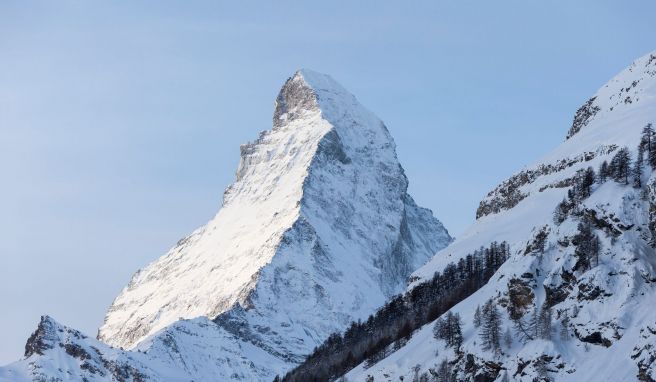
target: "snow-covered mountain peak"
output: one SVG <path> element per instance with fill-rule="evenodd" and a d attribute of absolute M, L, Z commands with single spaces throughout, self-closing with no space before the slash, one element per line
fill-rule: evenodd
<path fill-rule="evenodd" d="M 343 113 L 348 113 L 359 107 L 356 98 L 330 76 L 307 69 L 300 69 L 291 77 L 284 84 L 276 100 L 274 116 L 274 128 L 306 114 L 319 109 L 327 119 L 333 119 Z"/>
<path fill-rule="evenodd" d="M 267 363 L 247 368 L 240 364 L 215 370 L 217 375 L 240 375 L 245 379 L 265 379 L 296 362 L 333 332 L 342 328 L 352 320 L 365 318 L 391 295 L 403 289 L 409 275 L 451 240 L 441 223 L 433 217 L 431 211 L 418 207 L 407 193 L 408 181 L 396 155 L 394 142 L 383 122 L 359 103 L 357 99 L 329 76 L 302 69 L 286 81 L 277 98 L 272 129 L 261 133 L 257 140 L 241 146 L 241 157 L 235 181 L 225 192 L 223 206 L 212 220 L 182 240 L 163 257 L 136 273 L 110 307 L 97 337 L 111 345 L 146 350 L 171 342 L 157 339 L 173 337 L 184 343 L 198 341 L 195 336 L 186 336 L 190 327 L 199 332 L 216 331 L 203 336 L 218 341 L 215 348 L 233 349 L 227 354 L 214 354 L 219 359 L 249 358 L 240 344 L 248 343 L 266 353 Z"/>

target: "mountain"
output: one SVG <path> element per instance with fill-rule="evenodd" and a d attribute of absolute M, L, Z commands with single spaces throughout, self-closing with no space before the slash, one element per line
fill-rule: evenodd
<path fill-rule="evenodd" d="M 656 56 L 655 52 L 638 59 L 606 84 L 578 110 L 564 142 L 548 155 L 501 183 L 482 200 L 476 214 L 478 219 L 465 233 L 413 274 L 411 284 L 402 301 L 418 301 L 414 296 L 438 282 L 456 283 L 473 273 L 469 270 L 472 257 L 495 242 L 506 242 L 509 253 L 488 282 L 470 295 L 456 301 L 445 313 L 383 349 L 367 355 L 367 361 L 351 368 L 342 381 L 614 381 L 656 381 L 656 270 L 656 142 L 651 124 L 656 123 Z M 438 289 L 431 304 L 438 304 L 454 293 Z"/>
<path fill-rule="evenodd" d="M 433 216 L 431 211 L 417 206 L 407 191 L 408 181 L 396 157 L 395 144 L 384 124 L 331 77 L 303 69 L 288 79 L 277 96 L 272 130 L 262 132 L 257 140 L 241 147 L 241 158 L 234 183 L 225 191 L 221 209 L 211 221 L 182 240 L 164 256 L 137 272 L 111 305 L 96 341 L 45 316 L 26 347 L 25 359 L 0 370 L 0 379 L 21 375 L 26 378 L 108 380 L 117 375 L 126 380 L 271 380 L 300 362 L 332 333 L 344 329 L 351 321 L 365 318 L 407 285 L 408 276 L 452 240 L 445 228 Z"/>

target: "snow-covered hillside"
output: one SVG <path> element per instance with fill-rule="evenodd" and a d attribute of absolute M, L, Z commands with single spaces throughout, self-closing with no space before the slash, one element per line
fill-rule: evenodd
<path fill-rule="evenodd" d="M 493 241 L 510 243 L 511 255 L 485 286 L 449 310 L 460 315 L 463 341 L 460 347 L 449 346 L 433 334 L 434 323 L 427 324 L 413 334 L 408 342 L 378 362 L 361 364 L 344 376 L 347 381 L 547 381 L 656 381 L 656 250 L 656 149 L 651 132 L 642 130 L 651 123 L 656 124 L 656 52 L 637 60 L 615 77 L 578 110 L 566 140 L 550 154 L 505 181 L 486 196 L 477 212 L 477 221 L 460 237 L 413 274 L 411 289 L 481 247 L 486 247 Z M 623 147 L 627 147 L 631 164 L 628 174 L 613 171 L 626 168 L 619 157 Z M 499 330 L 498 346 L 489 346 L 491 326 Z M 586 171 L 590 166 L 595 172 L 594 183 L 586 182 Z M 635 166 L 640 144 L 644 152 L 640 167 Z M 474 318 L 477 308 L 481 311 L 482 323 L 475 325 Z M 599 173 L 604 161 L 610 164 L 611 170 Z M 483 309 L 489 300 L 499 315 L 497 320 L 492 308 Z"/>
<path fill-rule="evenodd" d="M 68 335 L 41 352 L 25 352 L 27 358 L 0 371 L 0 379 L 9 375 L 21 375 L 96 380 L 110 380 L 111 368 L 101 360 L 115 357 L 147 376 L 160 374 L 160 368 L 146 363 L 152 359 L 174 370 L 166 380 L 269 380 L 298 363 L 333 332 L 344 329 L 349 322 L 364 318 L 405 287 L 408 276 L 452 240 L 445 229 L 429 210 L 418 207 L 407 193 L 408 181 L 398 161 L 393 140 L 384 124 L 329 76 L 302 69 L 286 82 L 277 98 L 272 130 L 262 132 L 257 140 L 241 147 L 241 160 L 234 183 L 225 191 L 223 206 L 211 221 L 180 241 L 169 253 L 136 273 L 111 306 L 97 337 L 113 349 L 89 338 Z M 69 343 L 85 349 L 90 357 L 66 350 Z M 49 331 L 56 335 L 76 332 L 63 327 Z M 61 327 L 50 319 L 45 320 L 50 327 Z M 89 367 L 89 359 L 100 360 Z"/>

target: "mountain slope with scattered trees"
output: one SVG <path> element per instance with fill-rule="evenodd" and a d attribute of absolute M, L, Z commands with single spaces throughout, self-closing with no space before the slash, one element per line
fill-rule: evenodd
<path fill-rule="evenodd" d="M 656 312 L 652 307 L 656 294 L 656 148 L 653 125 L 656 121 L 656 54 L 652 53 L 637 60 L 603 87 L 579 109 L 565 141 L 550 154 L 501 183 L 480 203 L 475 224 L 413 275 L 407 294 L 481 246 L 496 241 L 507 242 L 509 256 L 487 283 L 434 320 L 419 327 L 401 347 L 390 349 L 381 360 L 361 363 L 338 379 L 342 381 L 473 381 L 477 382 L 522 381 L 656 381 Z"/>

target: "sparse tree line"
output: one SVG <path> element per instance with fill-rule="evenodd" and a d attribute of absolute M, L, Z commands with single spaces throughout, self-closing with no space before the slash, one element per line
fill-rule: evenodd
<path fill-rule="evenodd" d="M 511 319 L 513 322 L 514 330 L 517 337 L 523 343 L 536 339 L 540 339 L 551 340 L 553 332 L 552 327 L 552 308 L 546 304 L 541 307 L 533 306 L 531 311 L 528 315 L 528 318 L 522 315 L 514 316 L 511 313 Z"/>
<path fill-rule="evenodd" d="M 577 215 L 577 208 L 581 202 L 591 195 L 592 188 L 595 182 L 601 184 L 609 180 L 627 185 L 631 183 L 635 188 L 642 188 L 642 181 L 643 167 L 646 162 L 652 169 L 656 169 L 656 141 L 655 132 L 650 122 L 643 128 L 641 140 L 638 147 L 636 160 L 632 161 L 629 149 L 625 147 L 619 149 L 610 162 L 604 161 L 596 172 L 590 167 L 578 171 L 572 181 L 573 185 L 568 191 L 567 197 L 557 206 L 554 212 L 554 222 L 559 225 L 567 218 L 570 213 Z"/>
<path fill-rule="evenodd" d="M 490 278 L 509 256 L 509 247 L 506 242 L 498 243 L 494 242 L 487 248 L 482 248 L 454 263 L 447 264 L 442 273 L 437 272 L 431 279 L 420 284 L 406 293 L 393 298 L 364 322 L 353 322 L 343 334 L 335 333 L 309 355 L 304 363 L 288 373 L 282 378 L 276 377 L 275 381 L 308 382 L 330 381 L 345 374 L 354 367 L 365 361 L 369 364 L 375 363 L 405 344 L 415 330 L 441 316 L 452 307 L 472 294 L 487 283 Z M 435 333 L 446 340 L 448 345 L 458 348 L 462 342 L 459 316 L 449 313 L 438 321 L 439 329 L 435 329 Z"/>
<path fill-rule="evenodd" d="M 656 169 L 656 137 L 651 122 L 643 128 L 642 135 L 637 152 L 637 157 L 632 161 L 629 149 L 625 147 L 621 148 L 612 158 L 610 162 L 604 161 L 600 166 L 596 174 L 591 167 L 579 170 L 573 179 L 572 187 L 568 191 L 567 197 L 558 204 L 553 214 L 554 223 L 560 224 L 566 220 L 569 215 L 576 216 L 581 216 L 580 203 L 591 195 L 594 183 L 601 184 L 609 180 L 627 185 L 631 183 L 634 188 L 642 188 L 643 167 L 646 162 L 652 169 Z M 590 218 L 583 215 L 578 227 L 578 232 L 572 240 L 576 247 L 575 255 L 577 260 L 574 270 L 584 271 L 598 265 L 601 248 L 600 240 L 593 230 Z"/>

